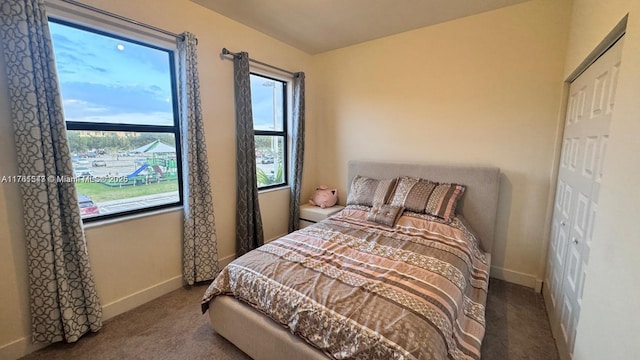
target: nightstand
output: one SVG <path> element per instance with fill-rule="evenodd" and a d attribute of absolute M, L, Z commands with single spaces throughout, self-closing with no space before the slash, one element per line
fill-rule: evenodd
<path fill-rule="evenodd" d="M 323 209 L 323 208 L 309 204 L 305 204 L 300 206 L 300 215 L 299 228 L 303 228 L 323 220 L 340 211 L 345 208 L 343 207 L 345 206 L 337 205 Z"/>

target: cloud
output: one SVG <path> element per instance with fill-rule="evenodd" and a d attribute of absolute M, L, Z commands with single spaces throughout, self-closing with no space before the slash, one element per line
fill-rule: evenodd
<path fill-rule="evenodd" d="M 266 130 L 274 130 L 273 123 L 273 103 L 272 99 L 266 98 L 260 99 L 256 99 L 255 95 L 252 94 L 252 107 L 253 113 L 254 127 L 259 129 Z"/>
<path fill-rule="evenodd" d="M 273 99 L 274 93 L 273 88 L 261 85 L 266 81 L 256 77 L 251 77 L 252 93 L 252 105 L 254 124 L 254 128 L 262 130 L 274 130 L 273 119 Z M 281 97 L 276 95 L 276 112 L 277 119 L 282 119 L 282 114 Z M 280 88 L 276 91 L 280 90 L 283 88 Z"/>
<path fill-rule="evenodd" d="M 61 83 L 61 89 L 63 98 L 76 101 L 73 111 L 73 116 L 84 116 L 83 112 L 89 112 L 87 107 L 81 106 L 84 104 L 92 104 L 91 108 L 103 108 L 106 114 L 138 113 L 173 112 L 172 104 L 166 102 L 166 96 L 160 94 L 154 89 L 146 88 L 142 86 L 120 86 L 75 82 Z"/>
<path fill-rule="evenodd" d="M 65 107 L 65 117 L 67 121 L 88 122 L 96 122 L 105 123 L 122 124 L 159 125 L 165 125 L 172 126 L 174 122 L 173 115 L 172 113 L 163 112 L 149 113 L 124 113 L 108 115 L 95 115 L 85 114 L 82 116 L 76 116 L 68 115 Z"/>
<path fill-rule="evenodd" d="M 77 50 L 77 44 L 72 41 L 67 37 L 61 34 L 52 31 L 51 37 L 56 49 L 62 50 L 75 51 L 76 48 Z M 52 30 L 54 30 L 53 26 L 52 25 Z"/>
<path fill-rule="evenodd" d="M 51 22 L 50 27 L 53 40 L 57 66 L 61 82 L 87 82 L 108 85 L 130 83 L 134 82 L 143 83 L 147 86 L 155 85 L 159 90 L 164 89 L 165 93 L 164 98 L 170 93 L 170 84 L 169 75 L 173 70 L 170 65 L 168 52 L 155 48 L 68 26 Z M 116 50 L 118 45 L 124 45 L 123 51 Z"/>
<path fill-rule="evenodd" d="M 95 114 L 109 114 L 109 109 L 105 107 L 97 106 L 99 105 L 89 103 L 85 101 L 76 99 L 63 99 L 63 106 L 67 114 L 67 120 L 69 120 L 68 116 L 82 116 L 82 114 L 87 115 L 92 113 Z"/>
<path fill-rule="evenodd" d="M 101 75 L 105 75 L 109 73 L 109 70 L 103 67 L 93 65 L 85 60 L 85 57 L 79 54 L 66 51 L 60 51 L 58 48 L 55 55 L 56 57 L 56 64 L 59 74 L 74 74 L 83 75 L 95 73 L 100 73 Z"/>
<path fill-rule="evenodd" d="M 151 71 L 155 71 L 161 73 L 166 73 L 170 71 L 169 60 L 169 54 L 167 51 L 155 49 L 142 45 L 131 43 L 124 41 L 119 41 L 125 45 L 125 50 L 121 54 L 126 54 L 127 58 L 133 62 L 137 63 L 140 67 Z"/>
<path fill-rule="evenodd" d="M 123 122 L 142 124 L 173 124 L 173 107 L 170 74 L 173 70 L 170 65 L 168 53 L 165 51 L 62 24 L 49 22 L 53 41 L 66 120 L 116 123 Z M 120 51 L 116 48 L 120 44 L 124 45 L 124 50 Z"/>
<path fill-rule="evenodd" d="M 59 51 L 66 51 L 80 55 L 83 57 L 92 57 L 96 56 L 91 52 L 85 50 L 93 44 L 84 42 L 82 38 L 74 39 L 62 34 L 67 33 L 73 37 L 79 30 L 50 22 L 51 37 L 56 53 Z"/>
<path fill-rule="evenodd" d="M 89 66 L 91 70 L 105 74 L 109 72 L 110 71 L 104 68 L 90 65 Z"/>

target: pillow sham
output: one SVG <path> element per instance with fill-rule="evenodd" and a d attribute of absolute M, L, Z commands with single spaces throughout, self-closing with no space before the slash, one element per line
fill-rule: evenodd
<path fill-rule="evenodd" d="M 462 196 L 465 190 L 464 185 L 454 184 L 442 184 L 419 178 L 407 177 L 400 177 L 397 182 L 394 193 L 391 198 L 390 205 L 398 207 L 403 207 L 408 211 L 419 213 L 424 213 L 438 217 L 450 222 L 455 215 L 455 211 L 458 201 Z"/>
<path fill-rule="evenodd" d="M 379 204 L 385 204 L 393 192 L 394 187 L 396 183 L 396 179 L 389 179 L 379 180 L 356 175 L 353 180 L 350 189 L 347 200 L 347 205 L 356 205 L 373 206 Z"/>
<path fill-rule="evenodd" d="M 389 205 L 382 204 L 374 205 L 368 213 L 366 220 L 370 221 L 390 227 L 394 226 L 402 214 L 404 210 L 402 207 L 398 207 Z"/>

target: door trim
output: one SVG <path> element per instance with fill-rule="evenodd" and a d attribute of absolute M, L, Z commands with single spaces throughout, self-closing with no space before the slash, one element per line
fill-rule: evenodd
<path fill-rule="evenodd" d="M 591 65 L 619 40 L 626 32 L 628 17 L 627 13 L 620 21 L 591 52 L 587 56 L 567 78 L 564 82 L 571 83 L 576 79 Z"/>

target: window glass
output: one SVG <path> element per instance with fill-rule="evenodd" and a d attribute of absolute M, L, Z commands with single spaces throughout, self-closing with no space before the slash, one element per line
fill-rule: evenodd
<path fill-rule="evenodd" d="M 55 20 L 50 20 L 51 31 L 74 174 L 73 178 L 59 180 L 75 182 L 82 218 L 86 221 L 157 209 L 181 204 L 181 175 L 179 133 L 175 111 L 175 78 L 172 52 L 127 39 Z"/>
<path fill-rule="evenodd" d="M 173 106 L 170 56 L 170 52 L 103 34 L 97 33 L 51 21 L 50 24 L 60 88 L 62 93 L 66 121 L 153 125 L 173 125 Z"/>
<path fill-rule="evenodd" d="M 255 135 L 256 159 L 257 184 L 260 189 L 285 185 L 287 181 L 287 163 L 286 102 L 286 82 L 256 74 L 251 74 L 251 84 L 252 106 Z"/>
<path fill-rule="evenodd" d="M 252 74 L 250 77 L 251 84 L 252 106 L 254 125 L 255 130 L 284 131 L 284 88 L 285 84 L 281 81 L 275 80 Z"/>
<path fill-rule="evenodd" d="M 280 185 L 285 183 L 284 162 L 286 160 L 284 144 L 284 138 L 280 136 L 259 135 L 255 137 L 256 145 L 256 156 L 257 176 L 258 186 L 262 187 L 274 185 Z"/>

